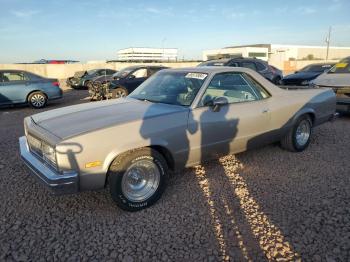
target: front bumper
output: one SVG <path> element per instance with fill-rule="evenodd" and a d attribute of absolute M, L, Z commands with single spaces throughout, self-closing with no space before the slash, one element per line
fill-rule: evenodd
<path fill-rule="evenodd" d="M 55 194 L 68 194 L 75 193 L 79 191 L 79 180 L 78 173 L 74 172 L 65 173 L 61 174 L 51 168 L 45 163 L 39 160 L 34 154 L 30 152 L 27 142 L 27 140 L 25 136 L 19 138 L 20 150 L 20 154 L 22 159 L 31 172 L 31 174 L 35 177 Z"/>

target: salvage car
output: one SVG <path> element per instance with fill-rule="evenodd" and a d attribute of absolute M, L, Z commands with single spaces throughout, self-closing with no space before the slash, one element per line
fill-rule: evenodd
<path fill-rule="evenodd" d="M 350 112 L 350 57 L 348 57 L 343 59 L 328 71 L 324 73 L 319 76 L 314 80 L 309 83 L 315 87 L 325 87 L 332 88 L 336 94 L 337 100 L 337 110 L 344 112 Z"/>
<path fill-rule="evenodd" d="M 60 87 L 58 79 L 45 78 L 36 74 L 20 70 L 0 70 L 0 106 L 6 106 L 18 104 L 27 104 L 37 109 L 45 107 L 48 101 L 62 98 L 62 91 Z"/>
<path fill-rule="evenodd" d="M 134 211 L 149 207 L 159 199 L 165 188 L 170 170 L 176 170 L 195 165 L 219 156 L 237 153 L 274 142 L 279 141 L 284 149 L 295 152 L 303 151 L 309 146 L 313 128 L 332 119 L 335 113 L 335 95 L 332 90 L 323 88 L 298 90 L 284 90 L 276 86 L 254 71 L 246 68 L 218 67 L 198 67 L 190 68 L 161 70 L 141 85 L 126 98 L 76 105 L 45 112 L 27 117 L 24 122 L 25 136 L 19 138 L 21 157 L 34 175 L 49 188 L 58 193 L 75 193 L 79 191 L 100 189 L 108 184 L 112 198 L 122 209 Z"/>
<path fill-rule="evenodd" d="M 112 94 L 112 98 L 116 98 L 125 97 L 137 88 L 141 84 L 147 79 L 155 73 L 163 69 L 165 69 L 168 67 L 160 66 L 147 66 L 140 65 L 142 66 L 132 66 L 125 68 L 121 70 L 113 76 L 113 80 L 110 82 L 109 89 Z"/>
<path fill-rule="evenodd" d="M 76 72 L 73 77 L 68 78 L 66 82 L 68 86 L 69 86 L 75 89 L 78 88 L 88 88 L 91 83 L 98 77 L 103 76 L 109 76 L 114 74 L 118 71 L 110 69 L 109 69 L 94 69 L 92 70 Z"/>
<path fill-rule="evenodd" d="M 321 74 L 328 71 L 329 70 L 336 64 L 332 63 L 314 63 L 316 64 L 311 64 L 292 74 L 285 76 L 282 80 L 282 85 L 306 86 L 308 86 L 312 80 L 319 76 Z"/>
<path fill-rule="evenodd" d="M 277 84 L 281 84 L 281 81 L 283 77 L 283 75 L 282 71 L 275 67 L 260 59 L 255 58 L 236 57 L 232 58 L 213 60 L 205 61 L 198 65 L 199 67 L 206 66 L 223 66 L 242 67 L 249 68 L 259 73 L 265 77 L 267 79 L 273 83 Z"/>

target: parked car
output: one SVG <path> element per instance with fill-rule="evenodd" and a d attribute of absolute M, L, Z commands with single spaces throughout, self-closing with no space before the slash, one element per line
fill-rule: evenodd
<path fill-rule="evenodd" d="M 109 88 L 112 93 L 112 98 L 116 98 L 125 97 L 133 91 L 148 78 L 157 72 L 163 69 L 165 69 L 168 67 L 160 66 L 147 66 L 140 65 L 136 66 L 131 66 L 123 69 L 118 72 L 113 76 L 113 80 L 110 83 Z"/>
<path fill-rule="evenodd" d="M 56 79 L 45 78 L 35 74 L 29 72 L 18 70 L 0 70 L 0 105 L 28 104 L 35 108 L 42 108 L 46 105 L 49 100 L 52 100 L 62 98 L 62 91 L 60 88 L 58 80 Z"/>
<path fill-rule="evenodd" d="M 236 153 L 273 142 L 280 141 L 283 148 L 290 151 L 302 151 L 308 147 L 312 133 L 312 128 L 332 119 L 335 113 L 335 94 L 331 89 L 284 90 L 276 86 L 254 71 L 246 68 L 210 67 L 198 67 L 162 70 L 146 81 L 126 98 L 72 106 L 38 114 L 25 118 L 24 124 L 26 136 L 19 138 L 21 156 L 32 172 L 41 181 L 57 193 L 74 193 L 79 191 L 101 189 L 109 183 L 110 193 L 118 206 L 125 210 L 136 211 L 150 206 L 158 200 L 165 188 L 169 171 L 199 164 L 209 159 L 224 155 Z M 122 139 L 112 139 L 117 136 Z"/>
<path fill-rule="evenodd" d="M 94 69 L 92 70 L 76 72 L 73 77 L 68 78 L 66 82 L 68 86 L 72 87 L 73 88 L 88 88 L 91 83 L 93 82 L 95 78 L 102 76 L 107 76 L 115 74 L 117 72 L 116 70 L 108 69 Z"/>
<path fill-rule="evenodd" d="M 242 67 L 249 68 L 259 73 L 274 84 L 280 84 L 283 77 L 283 75 L 282 71 L 262 60 L 254 58 L 235 57 L 235 58 L 226 59 L 210 60 L 202 63 L 198 65 L 199 67 L 206 66 L 223 66 Z"/>
<path fill-rule="evenodd" d="M 314 80 L 310 84 L 317 87 L 325 87 L 332 88 L 336 94 L 337 100 L 337 110 L 341 111 L 350 112 L 350 57 L 348 57 L 343 59 L 328 71 L 320 75 Z"/>
<path fill-rule="evenodd" d="M 308 86 L 311 80 L 315 79 L 316 77 L 325 72 L 331 69 L 335 64 L 333 63 L 314 63 L 316 64 L 311 64 L 292 74 L 285 76 L 282 80 L 282 85 L 306 86 Z"/>

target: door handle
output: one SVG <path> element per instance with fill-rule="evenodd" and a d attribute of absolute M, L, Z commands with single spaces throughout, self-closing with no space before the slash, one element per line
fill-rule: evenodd
<path fill-rule="evenodd" d="M 269 109 L 264 109 L 263 108 L 262 113 L 268 113 L 269 111 Z"/>

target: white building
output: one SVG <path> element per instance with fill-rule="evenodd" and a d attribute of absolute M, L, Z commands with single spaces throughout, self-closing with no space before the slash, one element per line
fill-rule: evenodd
<path fill-rule="evenodd" d="M 326 58 L 327 49 L 326 46 L 316 46 L 294 45 L 265 44 L 255 44 L 253 45 L 233 46 L 215 50 L 209 50 L 203 51 L 203 60 L 207 60 L 221 58 L 227 58 L 236 56 L 249 57 L 255 57 L 263 60 L 268 61 L 273 64 L 282 64 L 286 61 L 305 60 L 325 60 Z M 338 60 L 345 57 L 350 56 L 350 47 L 340 47 L 330 46 L 329 49 L 328 60 Z"/>
<path fill-rule="evenodd" d="M 178 54 L 178 49 L 174 48 L 125 48 L 127 49 L 122 49 L 117 52 L 119 62 L 120 61 L 142 61 L 153 62 L 172 61 L 172 62 L 177 60 Z"/>

